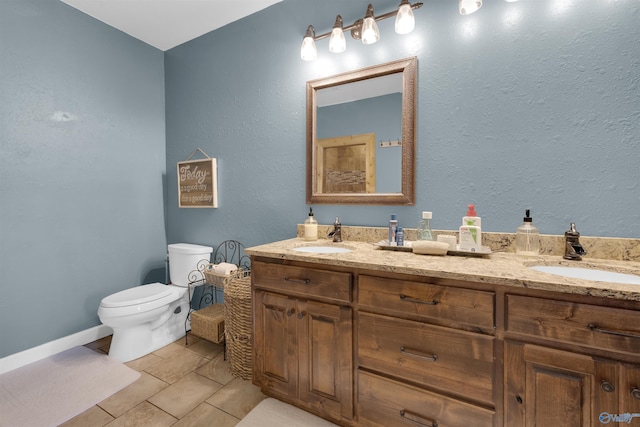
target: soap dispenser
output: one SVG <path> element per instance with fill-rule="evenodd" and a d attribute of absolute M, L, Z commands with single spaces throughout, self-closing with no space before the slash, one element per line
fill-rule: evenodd
<path fill-rule="evenodd" d="M 424 211 L 422 213 L 422 219 L 419 221 L 417 229 L 417 240 L 435 240 L 433 234 L 430 223 L 432 218 L 432 212 Z"/>
<path fill-rule="evenodd" d="M 318 230 L 318 224 L 315 218 L 311 207 L 307 218 L 304 223 L 304 240 L 309 241 L 313 241 L 317 240 Z"/>
<path fill-rule="evenodd" d="M 475 205 L 471 204 L 468 207 L 467 215 L 462 218 L 462 226 L 459 227 L 459 251 L 478 252 L 482 250 L 481 218 L 477 216 L 475 209 Z"/>
<path fill-rule="evenodd" d="M 532 222 L 534 220 L 530 216 L 530 211 L 528 208 L 525 212 L 525 216 L 523 219 L 523 224 L 517 228 L 516 235 L 516 254 L 523 255 L 534 256 L 539 255 L 540 247 L 540 237 L 538 228 L 534 226 Z"/>

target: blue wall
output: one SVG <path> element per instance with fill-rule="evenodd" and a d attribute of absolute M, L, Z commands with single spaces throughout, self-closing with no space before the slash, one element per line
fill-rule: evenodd
<path fill-rule="evenodd" d="M 0 4 L 0 352 L 1 357 L 98 325 L 97 308 L 103 296 L 147 281 L 164 280 L 164 262 L 166 251 L 164 212 L 165 141 L 163 53 L 55 0 L 2 0 Z"/>
<path fill-rule="evenodd" d="M 168 181 L 168 242 L 216 243 L 230 237 L 252 245 L 295 236 L 295 225 L 305 220 L 305 81 L 411 56 L 418 56 L 417 203 L 415 207 L 314 205 L 317 220 L 330 225 L 337 214 L 345 225 L 385 225 L 390 213 L 397 213 L 401 224 L 415 228 L 422 210 L 434 211 L 433 228 L 457 229 L 469 203 L 476 203 L 485 231 L 514 232 L 528 207 L 542 233 L 562 234 L 573 220 L 583 235 L 640 237 L 640 61 L 640 3 L 636 0 L 574 2 L 572 8 L 561 8 L 569 2 L 556 0 L 524 0 L 514 3 L 486 0 L 483 9 L 470 16 L 459 16 L 455 1 L 430 1 L 415 12 L 418 27 L 408 36 L 394 34 L 392 19 L 379 22 L 381 41 L 367 47 L 347 36 L 347 51 L 336 55 L 328 52 L 328 40 L 317 41 L 318 59 L 312 63 L 299 60 L 299 47 L 307 25 L 313 24 L 319 34 L 328 31 L 339 13 L 347 24 L 363 15 L 367 2 L 286 0 L 252 16 L 173 49 L 166 54 L 167 152 L 168 171 L 198 146 L 219 161 L 220 208 L 211 211 L 178 209 L 175 178 Z M 395 8 L 398 1 L 371 1 L 378 14 Z"/>
<path fill-rule="evenodd" d="M 584 235 L 640 237 L 640 60 L 640 13 L 638 0 L 573 2 L 573 8 L 561 12 L 560 0 L 522 0 L 516 3 L 488 0 L 477 14 L 461 17 L 453 0 L 430 1 L 416 11 L 417 29 L 408 36 L 395 35 L 392 19 L 380 22 L 381 41 L 368 47 L 348 38 L 345 54 L 329 54 L 328 40 L 318 41 L 319 60 L 307 63 L 299 59 L 300 44 L 307 25 L 313 24 L 320 33 L 329 30 L 338 13 L 349 23 L 363 15 L 367 2 L 286 0 L 249 17 L 163 53 L 55 0 L 2 0 L 0 10 L 0 357 L 97 325 L 96 309 L 102 296 L 141 283 L 162 279 L 166 243 L 183 242 L 216 245 L 227 238 L 253 245 L 295 236 L 295 225 L 305 220 L 305 81 L 411 56 L 418 56 L 417 204 L 403 207 L 314 205 L 318 221 L 328 224 L 339 214 L 344 225 L 384 225 L 390 213 L 398 213 L 402 226 L 415 226 L 422 210 L 434 211 L 433 227 L 456 229 L 468 203 L 476 202 L 485 230 L 514 232 L 529 207 L 542 233 L 561 234 L 573 220 Z M 218 159 L 219 209 L 178 209 L 175 167 L 198 147 Z M 379 14 L 397 7 L 397 0 L 371 1 Z"/>

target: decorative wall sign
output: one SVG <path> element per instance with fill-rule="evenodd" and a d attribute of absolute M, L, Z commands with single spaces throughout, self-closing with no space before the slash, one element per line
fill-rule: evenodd
<path fill-rule="evenodd" d="M 198 147 L 185 161 L 177 163 L 178 188 L 178 200 L 180 208 L 218 208 L 217 189 L 217 164 L 215 158 L 210 158 Z M 207 157 L 206 159 L 196 160 L 189 160 L 197 150 Z"/>

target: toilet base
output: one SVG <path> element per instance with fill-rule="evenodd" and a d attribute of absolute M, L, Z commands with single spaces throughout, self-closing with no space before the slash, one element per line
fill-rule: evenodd
<path fill-rule="evenodd" d="M 170 318 L 153 329 L 154 324 L 150 322 L 124 327 L 112 327 L 113 334 L 108 355 L 124 363 L 142 357 L 171 343 L 185 336 L 185 329 L 189 329 L 187 315 L 189 311 L 188 306 L 188 301 L 184 298 L 175 302 L 170 305 Z"/>

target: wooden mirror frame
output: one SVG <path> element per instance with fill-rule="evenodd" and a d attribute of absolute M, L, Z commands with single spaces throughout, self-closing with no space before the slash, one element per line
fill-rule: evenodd
<path fill-rule="evenodd" d="M 416 130 L 417 72 L 417 57 L 404 59 L 340 74 L 307 82 L 306 88 L 307 104 L 307 140 L 306 161 L 307 165 L 306 186 L 306 204 L 351 204 L 374 205 L 415 205 L 415 170 Z M 401 193 L 316 193 L 316 176 L 317 172 L 316 161 L 316 155 L 317 91 L 321 89 L 402 72 L 402 118 Z"/>

